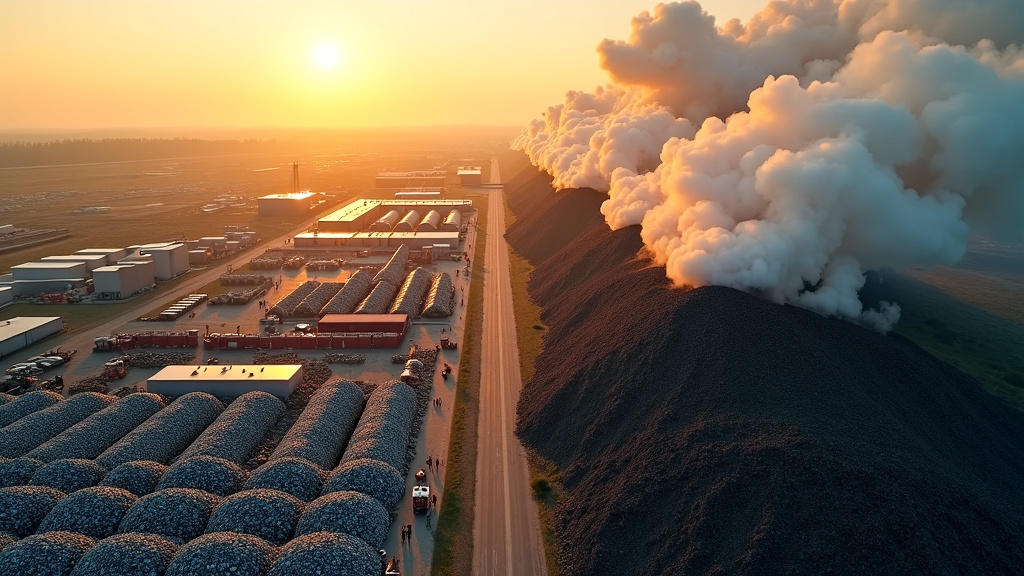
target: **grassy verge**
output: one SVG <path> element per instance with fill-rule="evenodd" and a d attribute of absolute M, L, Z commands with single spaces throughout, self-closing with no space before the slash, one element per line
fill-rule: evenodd
<path fill-rule="evenodd" d="M 488 204 L 486 195 L 479 199 L 474 198 L 474 205 L 478 208 L 476 245 L 479 249 L 473 259 L 473 264 L 466 321 L 467 334 L 463 339 L 448 455 L 445 467 L 445 492 L 436 532 L 431 573 L 435 575 L 451 575 L 468 576 L 472 573 L 473 553 L 473 537 L 479 408 L 480 366 L 480 349 L 482 337 L 483 288 Z"/>
<path fill-rule="evenodd" d="M 557 504 L 563 493 L 560 470 L 555 465 L 532 450 L 527 450 L 527 455 L 531 477 L 531 491 L 535 501 L 537 502 L 548 576 L 559 576 L 560 572 L 557 560 L 557 547 L 558 541 L 554 521 L 554 517 Z"/>

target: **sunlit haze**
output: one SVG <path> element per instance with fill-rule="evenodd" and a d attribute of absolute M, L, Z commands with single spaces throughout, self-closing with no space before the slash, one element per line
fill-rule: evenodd
<path fill-rule="evenodd" d="M 625 39 L 631 17 L 656 5 L 653 0 L 634 0 L 486 2 L 397 0 L 383 3 L 345 2 L 249 2 L 238 0 L 199 2 L 100 0 L 91 2 L 7 0 L 0 4 L 0 61 L 3 72 L 0 93 L 0 129 L 184 126 L 344 126 L 472 124 L 521 125 L 540 114 L 556 95 L 571 89 L 588 90 L 609 80 L 598 65 L 596 47 L 603 38 Z M 708 0 L 702 5 L 722 22 L 731 17 L 747 18 L 761 6 L 760 0 Z"/>

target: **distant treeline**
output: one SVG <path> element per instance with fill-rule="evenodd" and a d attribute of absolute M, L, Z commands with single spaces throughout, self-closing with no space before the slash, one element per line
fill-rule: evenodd
<path fill-rule="evenodd" d="M 110 162 L 198 156 L 211 156 L 256 153 L 275 151 L 282 147 L 283 143 L 272 140 L 241 140 L 163 139 L 115 138 L 98 140 L 80 139 L 66 139 L 43 143 L 30 143 L 24 142 L 0 143 L 0 168 L 15 167 Z"/>

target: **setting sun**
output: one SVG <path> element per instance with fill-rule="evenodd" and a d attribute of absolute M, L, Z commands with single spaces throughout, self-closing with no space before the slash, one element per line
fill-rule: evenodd
<path fill-rule="evenodd" d="M 340 60 L 340 53 L 337 47 L 331 44 L 321 44 L 314 49 L 313 58 L 318 67 L 325 69 L 331 69 L 336 67 Z"/>

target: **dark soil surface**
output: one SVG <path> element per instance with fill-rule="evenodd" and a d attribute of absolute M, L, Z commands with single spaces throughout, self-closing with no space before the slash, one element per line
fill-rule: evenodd
<path fill-rule="evenodd" d="M 849 323 L 773 303 L 727 288 L 674 289 L 643 253 L 637 226 L 613 232 L 585 214 L 596 209 L 591 191 L 550 194 L 526 177 L 518 192 L 542 198 L 521 215 L 507 236 L 514 248 L 536 266 L 529 288 L 549 329 L 533 378 L 525 386 L 519 404 L 518 432 L 525 444 L 562 468 L 565 493 L 555 517 L 563 574 L 919 574 L 1016 573 L 1024 561 L 1024 416 L 983 390 L 974 380 L 899 336 L 882 336 Z M 576 238 L 565 238 L 571 225 Z"/>

